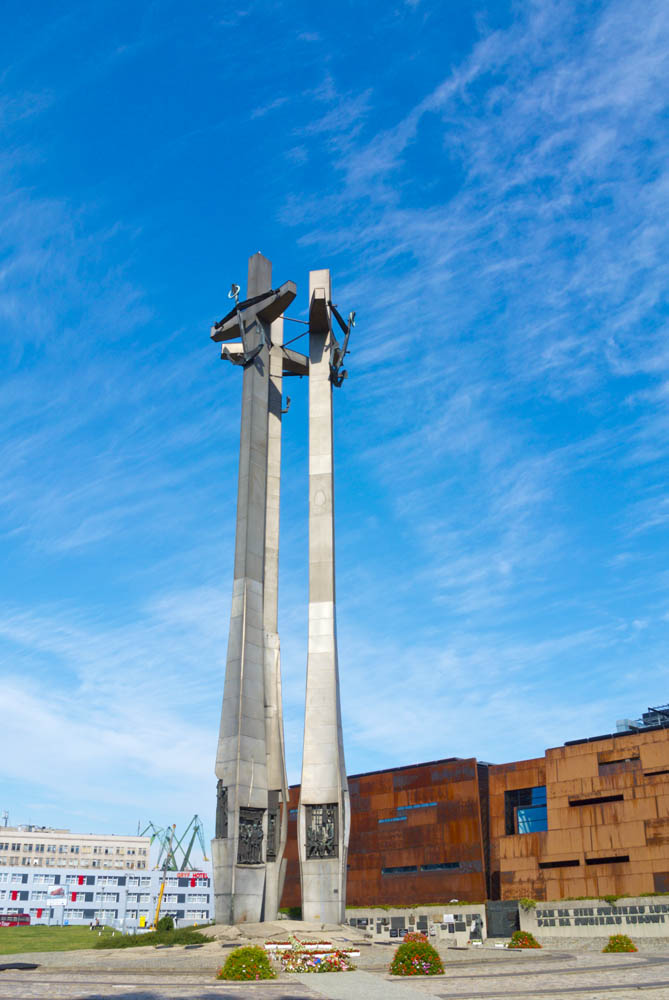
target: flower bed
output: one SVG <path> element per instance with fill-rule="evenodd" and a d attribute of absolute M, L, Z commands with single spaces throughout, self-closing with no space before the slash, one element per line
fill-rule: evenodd
<path fill-rule="evenodd" d="M 355 967 L 350 959 L 360 954 L 359 949 L 353 948 L 336 948 L 331 941 L 304 941 L 293 936 L 289 942 L 266 941 L 264 946 L 265 950 L 280 964 L 284 972 L 313 972 L 352 971 Z"/>
<path fill-rule="evenodd" d="M 349 956 L 342 951 L 337 949 L 325 951 L 318 953 L 299 948 L 295 948 L 290 951 L 281 953 L 279 957 L 284 972 L 306 973 L 337 972 L 352 971 L 356 969 Z"/>
<path fill-rule="evenodd" d="M 605 953 L 636 952 L 639 951 L 630 938 L 624 934 L 611 935 L 607 944 L 602 951 Z"/>
<path fill-rule="evenodd" d="M 518 930 L 513 933 L 511 940 L 508 945 L 508 948 L 515 949 L 523 949 L 532 948 L 537 949 L 542 947 L 530 932 Z"/>
<path fill-rule="evenodd" d="M 415 941 L 400 944 L 393 959 L 389 970 L 392 975 L 402 976 L 435 975 L 443 974 L 444 970 L 440 956 L 437 952 L 428 942 Z"/>
<path fill-rule="evenodd" d="M 404 936 L 403 941 L 404 943 L 419 942 L 428 942 L 428 937 L 421 932 L 417 931 L 408 931 Z"/>
<path fill-rule="evenodd" d="M 293 946 L 291 942 L 287 941 L 276 942 L 274 941 L 267 941 L 264 945 L 265 950 L 272 953 L 275 952 L 280 952 L 290 950 Z"/>
<path fill-rule="evenodd" d="M 218 971 L 217 979 L 242 981 L 251 980 L 263 980 L 276 978 L 276 974 L 270 964 L 268 956 L 262 948 L 257 946 L 245 946 L 236 949 L 230 953 L 225 963 Z"/>

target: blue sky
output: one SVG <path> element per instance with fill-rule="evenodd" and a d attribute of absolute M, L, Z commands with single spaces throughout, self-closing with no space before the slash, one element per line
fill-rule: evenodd
<path fill-rule="evenodd" d="M 358 310 L 347 383 L 335 394 L 338 614 L 347 767 L 350 773 L 458 754 L 498 762 L 539 755 L 549 745 L 613 730 L 617 719 L 668 701 L 669 351 L 667 336 L 669 7 L 663 0 L 341 3 L 109 3 L 54 5 L 8 0 L 0 34 L 0 351 L 0 544 L 1 806 L 12 820 L 124 833 L 147 822 L 184 824 L 197 811 L 212 835 L 215 751 L 223 683 L 232 569 L 241 378 L 209 341 L 209 325 L 227 311 L 230 282 L 245 283 L 248 256 L 259 249 L 274 261 L 274 280 L 298 282 L 292 316 L 304 317 L 309 268 L 331 267 L 337 303 Z M 306 653 L 307 547 L 306 381 L 292 380 L 284 433 L 280 620 L 289 780 L 299 780 Z"/>

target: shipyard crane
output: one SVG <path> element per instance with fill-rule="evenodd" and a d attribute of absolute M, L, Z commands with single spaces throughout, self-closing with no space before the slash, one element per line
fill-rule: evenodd
<path fill-rule="evenodd" d="M 140 836 L 149 836 L 151 845 L 156 841 L 161 845 L 154 869 L 161 869 L 167 861 L 167 871 L 187 871 L 195 869 L 190 860 L 196 837 L 200 845 L 204 861 L 208 861 L 203 825 L 197 813 L 192 818 L 184 831 L 180 836 L 176 835 L 176 825 L 161 828 L 150 821 Z"/>

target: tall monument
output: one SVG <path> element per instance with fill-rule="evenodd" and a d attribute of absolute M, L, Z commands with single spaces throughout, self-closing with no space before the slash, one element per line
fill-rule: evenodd
<path fill-rule="evenodd" d="M 337 659 L 335 603 L 332 387 L 341 385 L 347 374 L 343 367 L 355 314 L 345 323 L 331 300 L 330 271 L 311 271 L 309 291 L 309 358 L 283 345 L 283 313 L 296 296 L 296 286 L 288 281 L 277 289 L 271 288 L 271 263 L 258 252 L 249 261 L 247 299 L 239 301 L 240 286 L 232 285 L 233 309 L 211 328 L 212 340 L 223 343 L 222 358 L 243 369 L 241 432 L 233 591 L 223 701 L 216 764 L 217 790 L 216 828 L 212 848 L 216 922 L 232 924 L 276 919 L 283 888 L 288 797 L 283 735 L 278 604 L 279 519 L 283 374 L 309 376 L 309 612 L 307 680 L 302 784 L 298 815 L 298 836 L 304 919 L 328 922 L 343 922 L 345 910 L 346 858 L 350 825 L 349 798 L 344 759 Z M 332 330 L 333 316 L 345 336 L 341 347 Z"/>
<path fill-rule="evenodd" d="M 303 919 L 334 923 L 343 922 L 345 916 L 346 862 L 350 825 L 349 797 L 344 758 L 337 652 L 335 602 L 333 433 L 332 389 L 346 376 L 341 369 L 353 320 L 351 314 L 343 350 L 339 348 L 332 329 L 332 314 L 344 330 L 345 326 L 331 300 L 330 270 L 310 271 L 309 296 L 309 605 L 306 699 L 301 791 L 298 812 L 298 846 L 301 878 Z"/>
<path fill-rule="evenodd" d="M 297 294 L 295 284 L 289 281 L 276 290 L 271 289 L 271 262 L 258 253 L 249 259 L 247 299 L 239 303 L 239 286 L 233 286 L 234 307 L 211 331 L 212 340 L 224 343 L 221 357 L 243 368 L 242 408 L 234 576 L 224 691 L 216 764 L 217 790 L 216 828 L 212 848 L 216 921 L 225 924 L 276 918 L 285 873 L 284 852 L 287 818 L 287 794 L 281 709 L 280 657 L 277 616 L 278 552 L 282 377 L 284 370 L 306 372 L 306 359 L 282 347 L 282 314 Z"/>

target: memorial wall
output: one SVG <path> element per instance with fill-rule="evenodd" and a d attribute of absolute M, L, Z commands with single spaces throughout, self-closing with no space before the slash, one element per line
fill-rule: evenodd
<path fill-rule="evenodd" d="M 572 901 L 552 901 L 528 910 L 519 907 L 521 929 L 531 932 L 541 941 L 552 938 L 598 937 L 605 938 L 613 934 L 624 933 L 634 939 L 653 937 L 667 937 L 669 933 L 669 902 L 663 901 L 662 897 L 632 897 L 618 900 L 612 904 L 600 899 Z"/>

